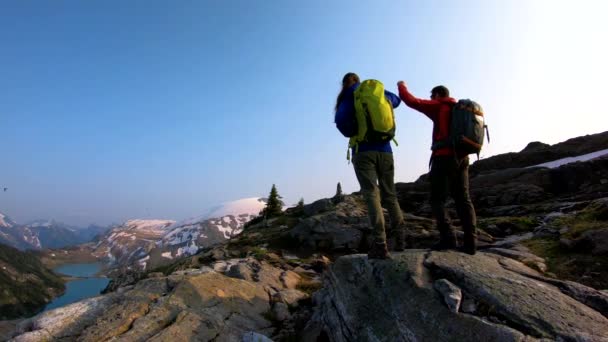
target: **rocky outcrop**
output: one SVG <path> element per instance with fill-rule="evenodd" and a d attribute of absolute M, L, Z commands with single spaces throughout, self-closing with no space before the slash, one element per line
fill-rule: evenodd
<path fill-rule="evenodd" d="M 582 298 L 573 298 L 572 293 L 543 280 L 540 274 L 515 260 L 492 254 L 479 253 L 474 256 L 453 252 L 429 252 L 417 250 L 412 250 L 393 255 L 393 260 L 384 261 L 370 260 L 364 255 L 354 255 L 341 257 L 334 263 L 324 278 L 325 286 L 314 296 L 315 312 L 307 328 L 306 340 L 325 339 L 332 341 L 463 341 L 472 340 L 495 341 L 534 341 L 539 339 L 573 341 L 608 341 L 608 318 L 581 302 Z M 465 301 L 476 303 L 467 307 L 467 313 L 450 309 L 444 300 L 445 294 L 437 292 L 440 287 L 459 288 Z M 601 292 L 589 289 L 593 296 L 602 296 Z M 441 279 L 442 286 L 436 286 Z"/>
<path fill-rule="evenodd" d="M 369 220 L 366 207 L 360 195 L 354 195 L 343 196 L 342 202 L 338 203 L 331 211 L 323 211 L 312 216 L 303 218 L 291 229 L 285 233 L 286 237 L 294 241 L 294 245 L 301 251 L 321 251 L 336 254 L 363 252 L 367 251 L 371 242 Z M 437 236 L 432 219 L 426 218 L 405 213 L 405 222 L 409 247 L 427 247 L 436 241 Z M 390 247 L 394 243 L 390 230 L 387 234 Z M 390 217 L 385 211 L 385 221 L 390 227 Z"/>
<path fill-rule="evenodd" d="M 517 153 L 507 153 L 494 156 L 480 160 L 474 163 L 471 168 L 471 174 L 487 173 L 494 170 L 501 170 L 511 168 L 519 168 L 526 167 L 556 160 L 567 157 L 577 156 L 605 149 L 608 149 L 608 131 L 601 133 L 588 135 L 570 139 L 566 141 L 553 145 L 549 145 L 538 142 L 531 143 L 521 151 Z"/>
<path fill-rule="evenodd" d="M 310 296 L 296 289 L 301 276 L 292 271 L 278 268 L 252 258 L 217 261 L 209 266 L 177 271 L 167 276 L 157 273 L 130 286 L 122 287 L 114 292 L 43 313 L 20 323 L 13 334 L 13 341 L 73 341 L 100 341 L 107 340 L 132 341 L 239 341 L 246 337 L 272 336 L 278 320 L 282 322 L 291 320 L 290 308 L 297 307 L 299 302 Z"/>
<path fill-rule="evenodd" d="M 340 203 L 335 206 L 335 210 L 319 213 L 318 207 L 326 205 L 310 205 L 309 211 L 316 215 L 304 218 L 292 229 L 286 234 L 304 249 L 315 250 L 339 251 L 346 252 L 360 249 L 370 231 L 366 209 L 364 207 L 355 196 L 348 196 Z"/>
<path fill-rule="evenodd" d="M 329 210 L 333 207 L 334 202 L 338 203 L 343 200 L 343 196 L 338 200 L 334 200 L 326 198 L 318 200 L 310 204 L 303 206 L 303 211 L 305 215 L 310 216 L 316 215 L 320 213 L 325 212 Z"/>
<path fill-rule="evenodd" d="M 568 164 L 553 169 L 545 168 L 511 168 L 480 174 L 470 179 L 471 196 L 479 216 L 487 217 L 510 216 L 516 216 L 548 213 L 554 211 L 560 211 L 564 202 L 583 201 L 588 201 L 608 196 L 608 157 L 593 160 Z M 414 183 L 396 183 L 400 203 L 405 211 L 424 216 L 430 216 L 429 195 L 429 183 L 424 179 Z"/>
<path fill-rule="evenodd" d="M 591 230 L 583 232 L 579 237 L 572 239 L 564 238 L 560 239 L 560 245 L 565 249 L 569 251 L 580 252 L 589 252 L 593 255 L 599 256 L 602 255 L 608 255 L 608 228 L 603 228 L 601 229 Z"/>

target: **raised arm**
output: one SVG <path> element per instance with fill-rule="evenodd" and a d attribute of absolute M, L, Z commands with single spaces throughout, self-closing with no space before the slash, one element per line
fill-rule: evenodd
<path fill-rule="evenodd" d="M 428 100 L 417 98 L 410 93 L 407 88 L 403 81 L 399 81 L 398 84 L 399 96 L 407 106 L 421 112 L 427 116 L 431 119 L 434 120 L 438 113 L 441 106 L 441 102 L 434 100 Z"/>

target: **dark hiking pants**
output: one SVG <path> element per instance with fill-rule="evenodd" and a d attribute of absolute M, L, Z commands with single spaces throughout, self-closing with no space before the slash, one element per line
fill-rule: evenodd
<path fill-rule="evenodd" d="M 465 235 L 465 239 L 476 239 L 476 213 L 469 194 L 469 176 L 468 172 L 469 164 L 469 159 L 466 157 L 459 161 L 453 156 L 437 156 L 432 159 L 430 175 L 431 189 L 431 206 L 437 225 L 442 237 L 453 235 L 450 219 L 445 207 L 448 195 L 451 195 L 455 202 L 456 210 L 460 219 Z"/>
<path fill-rule="evenodd" d="M 373 230 L 373 236 L 375 241 L 381 242 L 386 242 L 385 222 L 381 202 L 389 212 L 391 223 L 391 229 L 395 232 L 398 230 L 404 230 L 404 220 L 402 212 L 397 199 L 394 181 L 394 162 L 392 153 L 371 151 L 366 151 L 357 153 L 353 157 L 353 164 L 356 175 L 361 188 L 361 192 L 367 205 L 370 224 Z"/>

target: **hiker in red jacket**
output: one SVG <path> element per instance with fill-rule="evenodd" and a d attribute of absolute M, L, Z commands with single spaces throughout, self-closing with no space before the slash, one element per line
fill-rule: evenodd
<path fill-rule="evenodd" d="M 438 143 L 446 140 L 449 136 L 450 120 L 452 107 L 457 101 L 449 96 L 449 90 L 444 86 L 436 86 L 431 91 L 430 100 L 416 98 L 408 90 L 404 82 L 400 80 L 398 84 L 399 96 L 407 106 L 423 113 L 433 121 L 433 143 L 430 174 L 431 190 L 431 205 L 440 235 L 440 241 L 433 248 L 437 250 L 452 249 L 457 248 L 457 240 L 450 222 L 445 206 L 448 194 L 452 196 L 455 202 L 457 212 L 464 231 L 463 252 L 473 255 L 476 251 L 476 217 L 475 210 L 469 195 L 469 177 L 468 173 L 469 163 L 468 155 L 459 153 L 452 148 Z"/>

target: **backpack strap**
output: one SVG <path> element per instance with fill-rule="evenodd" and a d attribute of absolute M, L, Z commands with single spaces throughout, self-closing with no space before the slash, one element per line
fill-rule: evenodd
<path fill-rule="evenodd" d="M 484 125 L 485 131 L 486 131 L 486 135 L 488 142 L 489 144 L 490 142 L 490 140 L 489 129 L 487 125 Z"/>
<path fill-rule="evenodd" d="M 347 154 L 346 158 L 348 162 L 348 164 L 350 164 L 351 158 L 350 150 L 350 146 L 347 146 Z"/>
<path fill-rule="evenodd" d="M 351 160 L 351 155 L 350 150 L 351 148 L 355 148 L 354 149 L 353 157 L 354 155 L 354 154 L 358 153 L 359 143 L 355 138 L 356 137 L 351 137 L 351 139 L 349 141 L 347 148 L 347 158 L 349 165 Z"/>

